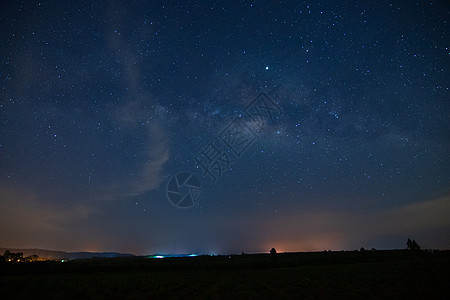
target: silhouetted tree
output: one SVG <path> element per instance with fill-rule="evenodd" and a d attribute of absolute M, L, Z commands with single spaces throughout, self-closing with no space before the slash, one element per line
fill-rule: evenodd
<path fill-rule="evenodd" d="M 13 253 L 8 250 L 6 250 L 4 254 L 4 257 L 6 261 L 11 262 L 18 262 L 23 261 L 23 253 Z"/>
<path fill-rule="evenodd" d="M 277 253 L 275 248 L 273 248 L 270 250 L 270 254 L 272 255 L 275 255 Z"/>
<path fill-rule="evenodd" d="M 408 238 L 407 245 L 407 249 L 411 250 L 412 251 L 417 251 L 421 250 L 421 248 L 417 243 L 415 240 L 412 240 Z"/>
<path fill-rule="evenodd" d="M 365 252 L 366 251 L 363 246 L 362 248 L 361 246 L 360 251 L 361 252 Z"/>
<path fill-rule="evenodd" d="M 11 260 L 11 252 L 8 250 L 7 249 L 4 253 L 4 255 L 3 255 L 6 262 L 12 261 Z"/>
<path fill-rule="evenodd" d="M 33 262 L 38 260 L 39 259 L 38 255 L 34 255 L 36 254 L 29 256 L 24 258 L 24 261 L 29 262 Z"/>

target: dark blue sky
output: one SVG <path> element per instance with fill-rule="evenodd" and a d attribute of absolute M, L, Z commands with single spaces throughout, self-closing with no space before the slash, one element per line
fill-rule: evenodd
<path fill-rule="evenodd" d="M 345 1 L 307 2 L 281 1 L 135 1 L 124 4 L 118 1 L 87 3 L 70 1 L 1 3 L 0 8 L 0 246 L 5 247 L 40 248 L 74 251 L 119 251 L 140 254 L 161 252 L 198 253 L 265 252 L 274 247 L 279 251 L 306 251 L 330 249 L 405 248 L 407 238 L 413 238 L 424 248 L 450 248 L 450 90 L 450 8 L 442 2 L 381 1 L 374 4 Z M 193 175 L 200 183 L 200 189 L 180 187 L 179 195 L 193 195 L 194 207 L 181 209 L 169 202 L 170 179 L 181 172 Z M 238 156 L 227 147 L 220 135 L 236 124 L 248 131 L 240 141 L 255 139 Z M 261 103 L 272 103 L 279 113 L 273 116 L 261 111 L 258 119 L 244 111 L 254 99 L 261 110 Z M 220 152 L 210 164 L 209 174 L 203 167 L 214 149 Z"/>

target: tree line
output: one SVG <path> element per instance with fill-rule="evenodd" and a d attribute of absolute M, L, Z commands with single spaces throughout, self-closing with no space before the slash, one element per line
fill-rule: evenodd
<path fill-rule="evenodd" d="M 0 262 L 9 262 L 13 263 L 24 262 L 30 262 L 39 260 L 39 259 L 38 255 L 33 255 L 25 257 L 23 257 L 23 253 L 21 252 L 14 253 L 9 251 L 10 250 L 6 250 L 3 255 L 4 256 L 0 256 Z"/>

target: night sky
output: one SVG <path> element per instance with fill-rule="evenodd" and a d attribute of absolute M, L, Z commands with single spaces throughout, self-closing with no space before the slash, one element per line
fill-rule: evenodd
<path fill-rule="evenodd" d="M 320 1 L 129 1 L 93 1 L 2 1 L 0 5 L 0 246 L 75 251 L 115 251 L 139 254 L 166 253 L 237 253 L 268 252 L 273 246 L 279 251 L 313 251 L 369 248 L 383 249 L 406 248 L 406 239 L 414 239 L 424 248 L 450 248 L 450 7 L 447 1 Z"/>

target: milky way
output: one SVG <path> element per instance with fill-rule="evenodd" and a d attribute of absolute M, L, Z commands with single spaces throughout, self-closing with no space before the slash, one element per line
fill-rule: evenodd
<path fill-rule="evenodd" d="M 266 252 L 274 246 L 278 251 L 311 251 L 329 249 L 406 248 L 406 239 L 414 239 L 425 248 L 450 248 L 450 120 L 450 43 L 450 11 L 448 5 L 433 1 L 413 3 L 384 2 L 369 4 L 344 1 L 311 2 L 201 1 L 138 1 L 126 5 L 114 0 L 107 3 L 57 2 L 33 2 L 0 4 L 0 246 L 78 251 L 117 251 L 137 253 L 221 253 Z M 175 206 L 168 197 L 169 181 L 179 173 L 193 174 L 197 180 L 190 208 Z M 263 94 L 279 110 L 275 116 L 246 114 L 246 107 Z M 185 196 L 190 188 L 182 187 L 174 192 Z M 230 130 L 246 130 L 238 139 Z M 232 141 L 241 148 L 229 149 Z"/>

